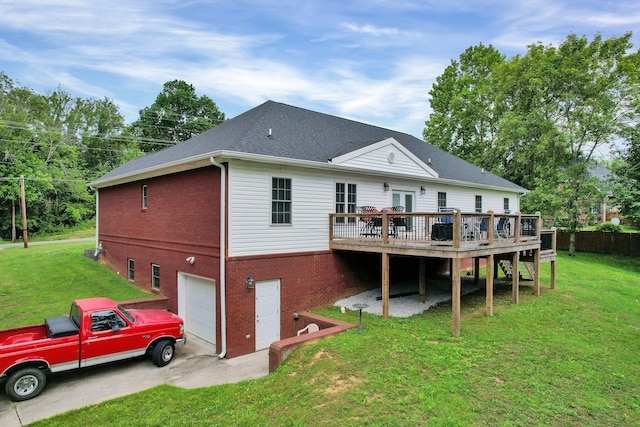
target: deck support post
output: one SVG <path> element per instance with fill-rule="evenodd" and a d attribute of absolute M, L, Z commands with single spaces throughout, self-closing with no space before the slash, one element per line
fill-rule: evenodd
<path fill-rule="evenodd" d="M 474 259 L 473 257 L 474 263 L 474 279 L 476 286 L 479 282 L 480 278 L 480 257 L 475 257 Z"/>
<path fill-rule="evenodd" d="M 389 253 L 383 250 L 382 254 L 382 315 L 383 319 L 389 319 Z"/>
<path fill-rule="evenodd" d="M 549 263 L 551 263 L 550 270 L 550 290 L 554 290 L 556 286 L 556 262 L 557 261 L 553 260 Z"/>
<path fill-rule="evenodd" d="M 493 294 L 494 268 L 494 254 L 489 254 L 486 259 L 486 306 L 485 315 L 489 317 L 493 316 Z"/>
<path fill-rule="evenodd" d="M 454 337 L 460 337 L 460 320 L 461 298 L 461 279 L 460 274 L 461 262 L 460 258 L 454 258 L 452 261 L 452 269 L 451 273 L 452 279 L 452 333 Z"/>
<path fill-rule="evenodd" d="M 518 250 L 512 254 L 512 301 L 515 305 L 519 303 L 519 256 L 520 254 Z"/>
<path fill-rule="evenodd" d="M 419 299 L 420 303 L 425 303 L 426 297 L 426 260 L 424 257 L 420 257 L 419 260 Z"/>
<path fill-rule="evenodd" d="M 533 282 L 534 290 L 534 296 L 541 296 L 540 285 L 540 250 L 533 250 L 534 262 L 534 278 L 533 276 L 534 284 Z"/>

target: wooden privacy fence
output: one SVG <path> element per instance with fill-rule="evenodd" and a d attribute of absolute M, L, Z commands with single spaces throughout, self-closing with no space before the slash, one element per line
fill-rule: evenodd
<path fill-rule="evenodd" d="M 595 231 L 581 231 L 576 233 L 576 251 L 581 252 L 608 253 L 619 255 L 640 256 L 640 233 L 619 233 Z M 562 250 L 568 250 L 569 246 L 569 232 L 557 230 L 557 249 Z"/>

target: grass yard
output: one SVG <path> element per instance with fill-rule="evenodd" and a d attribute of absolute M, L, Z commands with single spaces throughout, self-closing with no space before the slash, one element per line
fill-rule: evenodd
<path fill-rule="evenodd" d="M 309 425 L 460 426 L 639 426 L 640 422 L 640 259 L 580 253 L 574 259 L 561 252 L 557 265 L 557 290 L 549 291 L 549 263 L 542 266 L 543 296 L 533 298 L 531 286 L 521 286 L 520 305 L 511 304 L 510 283 L 496 286 L 494 317 L 484 317 L 484 292 L 462 298 L 461 338 L 451 338 L 451 306 L 446 304 L 411 318 L 385 320 L 373 315 L 363 314 L 364 332 L 350 331 L 297 348 L 277 372 L 262 379 L 194 390 L 163 386 L 57 416 L 34 424 L 35 426 L 226 425 L 305 426 Z M 119 300 L 134 297 L 119 289 L 129 284 L 90 260 L 81 259 L 78 245 L 57 245 L 53 247 L 0 251 L 0 275 L 11 278 L 0 283 L 1 301 L 12 301 L 12 314 L 0 310 L 2 326 L 17 315 L 26 320 L 29 310 L 47 308 L 46 315 L 65 311 L 68 300 L 80 293 L 88 296 L 103 293 Z M 344 315 L 331 306 L 320 313 L 357 324 L 357 312 L 349 311 Z"/>
<path fill-rule="evenodd" d="M 122 277 L 115 274 L 109 269 L 82 255 L 84 250 L 93 248 L 93 242 L 83 243 L 60 243 L 44 245 L 34 245 L 26 249 L 22 247 L 14 247 L 0 250 L 0 324 L 0 329 L 39 323 L 43 323 L 44 318 L 68 313 L 72 299 L 101 296 L 111 298 L 117 301 L 153 297 L 154 295 L 141 291 Z"/>

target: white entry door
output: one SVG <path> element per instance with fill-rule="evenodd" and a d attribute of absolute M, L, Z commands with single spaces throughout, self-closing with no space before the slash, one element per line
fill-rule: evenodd
<path fill-rule="evenodd" d="M 263 349 L 268 348 L 272 342 L 280 340 L 280 279 L 275 280 L 257 281 L 255 285 L 256 300 L 255 305 L 255 311 L 256 315 L 255 322 L 255 335 L 256 351 Z"/>
<path fill-rule="evenodd" d="M 213 344 L 216 344 L 216 287 L 215 280 L 179 273 L 178 282 L 178 314 L 182 317 L 185 322 L 185 328 L 188 334 L 192 334 Z"/>

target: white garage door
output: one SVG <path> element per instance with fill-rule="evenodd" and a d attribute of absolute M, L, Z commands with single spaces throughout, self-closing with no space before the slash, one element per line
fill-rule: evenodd
<path fill-rule="evenodd" d="M 209 342 L 215 344 L 216 340 L 216 293 L 215 280 L 183 274 L 181 272 L 179 282 L 179 314 L 184 320 L 187 334 L 192 334 Z"/>

